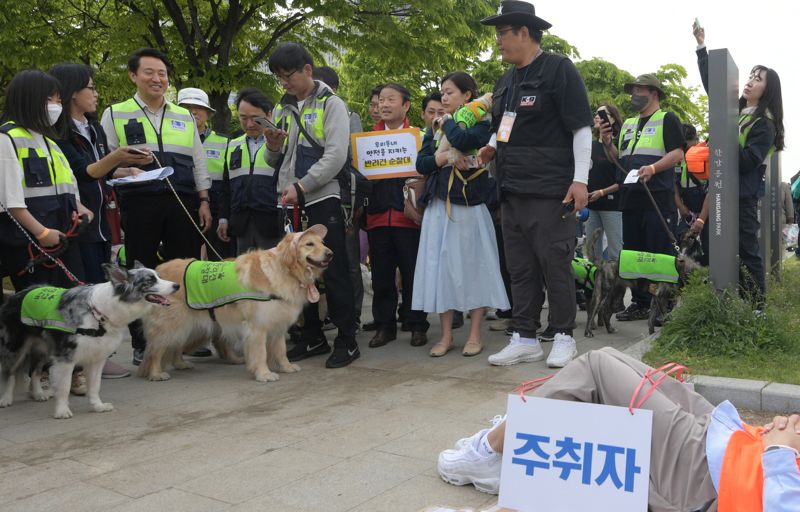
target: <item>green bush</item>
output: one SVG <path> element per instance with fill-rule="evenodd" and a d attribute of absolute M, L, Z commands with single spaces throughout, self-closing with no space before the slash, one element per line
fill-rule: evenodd
<path fill-rule="evenodd" d="M 697 356 L 718 356 L 735 357 L 765 351 L 784 350 L 797 343 L 797 317 L 800 312 L 800 279 L 797 272 L 785 272 L 784 281 L 771 283 L 764 312 L 756 312 L 750 302 L 740 298 L 738 293 L 730 291 L 717 292 L 709 281 L 707 272 L 703 273 L 698 272 L 691 276 L 682 293 L 680 305 L 675 308 L 654 345 L 661 352 L 687 352 Z"/>

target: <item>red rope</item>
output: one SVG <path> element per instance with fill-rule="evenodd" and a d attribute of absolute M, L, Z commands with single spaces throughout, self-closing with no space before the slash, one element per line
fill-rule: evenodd
<path fill-rule="evenodd" d="M 525 397 L 525 393 L 532 391 L 540 387 L 555 375 L 555 374 L 521 383 L 514 391 L 519 393 L 521 398 L 523 402 L 527 402 Z"/>
<path fill-rule="evenodd" d="M 679 382 L 683 383 L 685 379 L 684 373 L 688 373 L 688 368 L 677 363 L 670 362 L 657 369 L 651 369 L 646 372 L 632 395 L 629 407 L 629 411 L 633 416 L 633 409 L 641 407 L 661 383 L 672 374 L 676 374 L 675 377 Z M 637 403 L 637 398 L 648 380 L 651 386 Z M 654 382 L 653 377 L 663 371 L 663 375 L 659 376 Z"/>

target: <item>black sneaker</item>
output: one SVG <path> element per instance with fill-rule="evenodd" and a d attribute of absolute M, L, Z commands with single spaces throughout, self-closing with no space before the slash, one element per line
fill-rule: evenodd
<path fill-rule="evenodd" d="M 540 340 L 538 341 L 552 342 L 554 339 L 557 332 L 554 328 L 549 325 L 541 334 L 536 337 Z"/>
<path fill-rule="evenodd" d="M 326 361 L 325 366 L 330 369 L 346 367 L 360 357 L 360 352 L 357 345 L 353 344 L 352 346 L 344 346 L 336 347 Z"/>
<path fill-rule="evenodd" d="M 134 366 L 138 366 L 142 363 L 144 354 L 144 349 L 138 349 L 134 348 L 133 352 L 132 363 Z"/>
<path fill-rule="evenodd" d="M 619 321 L 630 321 L 643 320 L 649 318 L 649 308 L 644 307 L 634 302 L 633 302 L 623 311 L 616 314 L 616 319 Z"/>
<path fill-rule="evenodd" d="M 329 331 L 335 329 L 336 329 L 336 327 L 329 316 L 326 316 L 323 322 L 322 330 L 325 331 Z"/>
<path fill-rule="evenodd" d="M 362 330 L 366 332 L 375 331 L 377 330 L 378 326 L 373 320 L 372 322 L 369 322 L 362 325 Z"/>
<path fill-rule="evenodd" d="M 298 343 L 291 349 L 287 353 L 287 357 L 290 362 L 294 362 L 318 355 L 323 355 L 329 353 L 331 350 L 327 340 L 323 334 L 321 334 L 311 339 L 305 339 Z"/>

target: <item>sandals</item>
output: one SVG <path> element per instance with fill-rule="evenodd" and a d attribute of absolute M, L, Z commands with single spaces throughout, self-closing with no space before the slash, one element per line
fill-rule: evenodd
<path fill-rule="evenodd" d="M 468 340 L 463 348 L 462 355 L 466 357 L 470 357 L 478 355 L 482 352 L 483 348 L 481 341 L 477 340 Z"/>
<path fill-rule="evenodd" d="M 441 357 L 447 354 L 451 350 L 453 349 L 453 342 L 452 337 L 448 345 L 441 341 L 437 342 L 430 350 L 429 353 L 430 357 Z"/>

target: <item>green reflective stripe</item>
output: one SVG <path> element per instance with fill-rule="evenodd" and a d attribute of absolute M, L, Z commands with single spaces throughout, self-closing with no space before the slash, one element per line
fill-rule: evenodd
<path fill-rule="evenodd" d="M 58 308 L 59 307 L 62 295 L 66 292 L 66 289 L 53 287 L 41 287 L 30 290 L 23 299 L 20 317 L 21 322 L 26 325 L 62 331 L 74 334 L 76 331 L 76 327 L 69 324 L 65 321 Z"/>
<path fill-rule="evenodd" d="M 61 184 L 57 186 L 35 187 L 30 187 L 24 186 L 23 193 L 25 198 L 37 198 L 55 196 L 62 194 L 69 194 L 76 195 L 78 188 L 69 182 L 68 184 Z"/>
<path fill-rule="evenodd" d="M 194 261 L 187 266 L 184 277 L 187 305 L 193 309 L 207 309 L 219 307 L 240 300 L 251 300 L 266 301 L 278 298 L 244 286 L 238 279 L 235 261 L 214 262 L 202 261 Z"/>
<path fill-rule="evenodd" d="M 267 176 L 269 177 L 274 176 L 275 172 L 274 168 L 268 167 L 264 168 L 254 167 L 252 175 Z M 231 180 L 236 178 L 250 175 L 250 171 L 249 168 L 240 168 L 229 172 L 229 177 Z"/>
<path fill-rule="evenodd" d="M 203 141 L 203 145 L 206 154 L 209 174 L 213 181 L 219 181 L 223 179 L 224 167 L 228 142 L 227 138 L 219 135 L 212 131 Z"/>
<path fill-rule="evenodd" d="M 620 158 L 625 156 L 636 155 L 657 156 L 661 157 L 667 154 L 664 144 L 663 129 L 664 118 L 667 112 L 658 109 L 648 120 L 642 128 L 640 136 L 636 138 L 640 116 L 627 119 L 623 124 L 619 141 L 618 153 Z M 626 147 L 622 148 L 625 140 L 629 141 Z M 632 134 L 628 139 L 624 138 L 629 134 Z"/>
<path fill-rule="evenodd" d="M 135 119 L 145 116 L 140 107 L 135 104 L 133 110 L 129 110 L 127 106 L 123 108 L 119 107 L 120 104 L 115 104 L 113 111 L 113 117 L 116 119 L 122 119 L 126 120 Z M 193 117 L 189 114 L 184 114 L 180 112 L 170 112 L 169 108 L 165 112 L 164 118 L 167 119 L 167 114 L 169 111 L 170 113 L 169 118 L 189 123 L 194 123 Z"/>
<path fill-rule="evenodd" d="M 229 170 L 229 178 L 232 179 L 244 176 L 250 175 L 250 169 L 251 163 L 249 150 L 249 146 L 246 141 L 246 134 L 229 142 L 227 154 L 227 162 Z M 267 148 L 267 144 L 263 144 L 256 153 L 253 163 L 253 175 L 268 176 L 274 176 L 275 169 L 266 164 L 264 154 Z M 236 168 L 232 167 L 231 163 L 234 149 L 241 147 L 241 166 Z"/>
<path fill-rule="evenodd" d="M 163 148 L 165 152 L 170 152 L 184 155 L 188 156 L 193 157 L 194 154 L 192 146 L 187 146 L 171 144 L 164 143 Z"/>
<path fill-rule="evenodd" d="M 656 282 L 678 283 L 679 276 L 676 264 L 676 258 L 670 255 L 627 250 L 622 250 L 620 254 L 619 267 L 619 274 L 622 279 L 645 279 Z"/>

